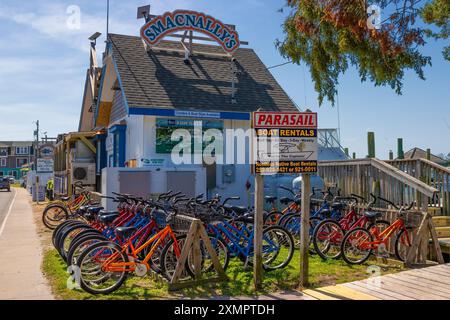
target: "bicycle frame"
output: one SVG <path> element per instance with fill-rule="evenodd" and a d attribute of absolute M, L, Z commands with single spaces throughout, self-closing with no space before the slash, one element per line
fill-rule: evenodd
<path fill-rule="evenodd" d="M 169 237 L 174 240 L 174 248 L 176 257 L 179 257 L 181 254 L 181 250 L 179 247 L 174 233 L 168 224 L 166 227 L 153 236 L 138 248 L 135 248 L 130 238 L 124 246 L 122 246 L 122 253 L 129 254 L 135 259 L 138 259 L 137 255 L 151 244 L 156 241 L 149 252 L 143 260 L 139 262 L 145 265 L 149 269 L 150 267 L 148 262 L 154 254 L 156 250 L 167 237 Z M 136 261 L 122 262 L 113 262 L 117 257 L 118 253 L 115 253 L 108 257 L 102 266 L 102 270 L 109 272 L 133 272 L 136 267 Z"/>
<path fill-rule="evenodd" d="M 360 245 L 361 249 L 377 249 L 380 244 L 386 245 L 388 243 L 388 239 L 397 231 L 406 230 L 404 222 L 402 219 L 397 218 L 391 225 L 380 233 L 378 233 L 378 228 L 375 228 L 371 234 L 375 237 L 375 241 L 363 241 Z M 411 244 L 408 233 L 406 232 L 405 234 L 407 238 L 408 244 Z"/>

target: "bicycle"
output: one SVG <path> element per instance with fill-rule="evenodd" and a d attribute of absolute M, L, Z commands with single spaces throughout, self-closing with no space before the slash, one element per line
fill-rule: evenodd
<path fill-rule="evenodd" d="M 383 220 L 378 220 L 365 214 L 359 214 L 355 209 L 358 202 L 358 198 L 364 200 L 364 198 L 354 194 L 349 197 L 342 197 L 339 199 L 350 201 L 349 207 L 349 211 L 338 221 L 331 219 L 322 220 L 316 227 L 313 233 L 312 240 L 315 252 L 324 260 L 331 259 L 339 259 L 341 255 L 341 244 L 346 232 L 356 228 L 364 228 L 370 231 L 375 226 L 383 230 L 391 224 L 387 221 Z M 375 203 L 376 197 L 371 194 L 373 199 L 367 206 L 365 210 L 370 210 Z"/>
<path fill-rule="evenodd" d="M 378 227 L 374 227 L 370 231 L 364 228 L 356 228 L 348 232 L 344 237 L 342 241 L 341 248 L 342 256 L 343 260 L 349 264 L 361 264 L 365 262 L 375 250 L 383 254 L 387 253 L 386 249 L 392 237 L 395 233 L 395 255 L 399 261 L 406 261 L 406 256 L 412 244 L 410 236 L 408 232 L 412 229 L 406 225 L 405 220 L 406 211 L 409 211 L 414 206 L 412 202 L 406 209 L 403 205 L 400 208 L 390 201 L 380 197 L 377 198 L 391 205 L 398 210 L 396 220 L 388 227 L 381 232 Z M 369 211 L 364 214 L 370 218 L 380 217 L 381 213 Z"/>

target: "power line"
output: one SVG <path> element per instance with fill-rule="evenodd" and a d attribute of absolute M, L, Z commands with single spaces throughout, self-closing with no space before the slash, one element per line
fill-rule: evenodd
<path fill-rule="evenodd" d="M 288 61 L 288 62 L 283 63 L 269 67 L 267 67 L 268 70 L 271 69 L 279 67 L 292 63 L 292 61 Z"/>

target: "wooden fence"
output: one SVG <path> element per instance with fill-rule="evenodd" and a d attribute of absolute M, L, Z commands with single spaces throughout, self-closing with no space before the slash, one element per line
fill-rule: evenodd
<path fill-rule="evenodd" d="M 370 192 L 389 200 L 398 205 L 409 205 L 412 201 L 416 204 L 412 211 L 408 212 L 409 215 L 417 215 L 422 222 L 426 221 L 426 226 L 412 230 L 410 235 L 414 244 L 415 257 L 410 257 L 411 263 L 413 258 L 415 262 L 424 263 L 430 251 L 428 245 L 429 233 L 434 233 L 434 228 L 428 213 L 429 204 L 439 203 L 439 190 L 425 182 L 429 180 L 415 178 L 414 171 L 409 171 L 404 162 L 401 167 L 398 163 L 389 164 L 375 158 L 360 159 L 339 161 L 319 161 L 318 172 L 326 184 L 331 184 L 340 189 L 342 195 L 358 194 L 370 200 Z M 393 209 L 386 203 L 378 200 L 374 210 L 383 212 L 383 218 L 391 222 L 396 219 L 397 210 Z M 415 168 L 421 174 L 433 166 L 425 161 Z M 438 261 L 442 261 L 442 256 L 439 248 L 433 247 L 439 257 Z M 387 250 L 393 254 L 393 243 L 389 243 Z M 448 175 L 438 181 L 448 181 Z"/>
<path fill-rule="evenodd" d="M 429 206 L 435 208 L 438 212 L 438 214 L 446 215 L 450 215 L 450 168 L 444 167 L 429 160 L 425 159 L 406 159 L 402 160 L 390 160 L 385 162 L 416 178 L 437 190 L 436 196 L 432 198 L 429 198 Z"/>
<path fill-rule="evenodd" d="M 398 168 L 375 158 L 360 159 L 339 161 L 320 161 L 318 167 L 318 173 L 324 180 L 326 184 L 333 184 L 340 189 L 342 195 L 347 195 L 354 193 L 362 196 L 368 199 L 371 192 L 400 205 L 415 202 L 416 210 L 427 211 L 429 201 L 434 201 L 438 190 L 431 186 Z M 387 204 L 379 201 L 375 207 L 388 208 Z"/>

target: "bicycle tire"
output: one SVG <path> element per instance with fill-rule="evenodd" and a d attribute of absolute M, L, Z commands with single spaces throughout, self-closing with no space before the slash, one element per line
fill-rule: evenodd
<path fill-rule="evenodd" d="M 57 249 L 64 261 L 66 261 L 67 257 L 67 253 L 66 248 L 68 249 L 73 238 L 72 239 L 68 239 L 68 238 L 72 233 L 76 232 L 80 232 L 87 229 L 92 229 L 92 227 L 88 225 L 74 225 L 66 230 L 65 232 L 61 234 L 59 239 L 57 239 Z M 69 240 L 68 246 L 64 245 L 66 244 L 66 240 Z"/>
<path fill-rule="evenodd" d="M 341 255 L 341 244 L 342 240 L 345 235 L 345 233 L 339 223 L 332 219 L 325 219 L 320 222 L 315 228 L 313 233 L 312 240 L 315 252 L 324 260 L 333 259 L 339 259 Z M 331 247 L 330 243 L 327 244 L 325 248 L 319 248 L 319 233 L 325 225 L 329 225 L 331 224 L 333 228 L 337 229 L 341 235 L 340 239 L 334 241 L 339 241 L 338 248 L 338 252 L 333 255 L 327 255 Z"/>
<path fill-rule="evenodd" d="M 173 274 L 169 273 L 166 263 L 167 263 L 169 259 L 174 260 L 173 250 L 170 250 L 174 243 L 174 239 L 170 239 L 164 247 L 161 253 L 160 261 L 161 273 L 163 277 L 170 281 L 172 280 Z M 190 268 L 188 263 L 188 259 L 186 259 L 185 268 L 185 273 L 180 277 L 189 277 L 194 278 L 194 272 Z M 182 251 L 184 242 L 186 239 L 186 235 L 179 235 L 175 237 L 180 247 L 181 252 Z M 179 259 L 175 257 L 176 265 L 177 265 Z"/>
<path fill-rule="evenodd" d="M 60 224 L 65 221 L 69 218 L 69 214 L 67 208 L 61 205 L 56 204 L 54 205 L 50 205 L 45 208 L 42 214 L 42 221 L 43 223 L 48 229 L 53 230 Z M 49 214 L 50 210 L 54 209 L 57 208 L 61 211 L 63 216 L 61 219 L 55 220 L 49 217 Z M 55 224 L 51 224 L 50 221 L 57 221 L 60 223 Z"/>
<path fill-rule="evenodd" d="M 53 231 L 52 238 L 52 243 L 55 248 L 56 248 L 56 240 L 59 236 L 59 235 L 63 230 L 64 229 L 70 225 L 75 224 L 82 223 L 82 222 L 74 220 L 67 220 L 59 226 Z"/>
<path fill-rule="evenodd" d="M 347 263 L 352 265 L 361 264 L 368 260 L 373 251 L 373 249 L 372 248 L 368 249 L 366 255 L 361 259 L 355 261 L 348 258 L 347 255 L 345 248 L 347 242 L 350 237 L 353 233 L 360 232 L 365 233 L 369 238 L 368 242 L 373 242 L 373 237 L 372 235 L 367 229 L 363 228 L 356 228 L 347 232 L 342 241 L 341 248 L 341 255 L 344 261 Z"/>
<path fill-rule="evenodd" d="M 81 253 L 77 262 L 77 265 L 80 271 L 80 285 L 83 290 L 89 293 L 97 295 L 98 294 L 108 294 L 118 289 L 125 281 L 128 276 L 128 271 L 123 271 L 116 283 L 108 288 L 101 290 L 98 289 L 98 286 L 91 286 L 89 281 L 83 277 L 83 264 L 90 253 L 97 251 L 98 252 L 101 247 L 110 248 L 119 254 L 121 261 L 125 262 L 129 262 L 128 256 L 123 252 L 121 247 L 117 244 L 109 241 L 105 241 L 96 243 L 89 247 Z M 102 283 L 106 282 L 105 279 L 99 279 L 96 283 L 102 282 Z M 120 272 L 111 272 L 107 275 L 117 274 Z M 100 267 L 99 271 L 103 272 Z M 93 274 L 90 271 L 89 274 Z"/>
<path fill-rule="evenodd" d="M 88 234 L 90 235 L 85 235 L 84 237 L 77 240 L 73 245 L 69 251 L 67 255 L 67 260 L 66 262 L 68 266 L 72 265 L 76 265 L 75 255 L 79 249 L 80 246 L 87 245 L 91 242 L 89 246 L 88 246 L 84 249 L 87 249 L 90 245 L 94 244 L 92 241 L 95 240 L 104 241 L 108 241 L 108 239 L 102 235 L 96 234 Z M 79 257 L 80 256 L 82 252 L 81 251 L 77 257 Z"/>
<path fill-rule="evenodd" d="M 399 245 L 402 237 L 405 231 L 407 232 L 409 230 L 405 229 L 403 229 L 396 235 L 395 242 L 395 254 L 398 260 L 403 261 L 401 262 L 406 262 L 407 255 L 409 251 L 406 252 L 406 256 L 402 256 L 400 253 L 399 249 Z M 410 247 L 412 244 L 411 239 L 412 238 L 408 236 L 409 244 Z"/>

